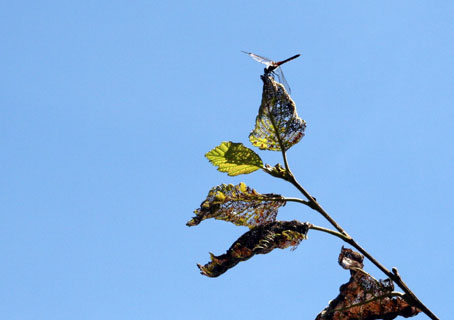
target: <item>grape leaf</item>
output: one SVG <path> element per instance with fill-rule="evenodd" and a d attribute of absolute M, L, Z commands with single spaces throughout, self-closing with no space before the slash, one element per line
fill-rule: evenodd
<path fill-rule="evenodd" d="M 252 150 L 246 147 L 242 143 L 226 142 L 222 142 L 220 145 L 210 151 L 205 155 L 210 162 L 214 165 L 217 166 L 219 171 L 228 173 L 229 176 L 234 176 L 242 174 L 247 174 L 257 170 L 263 168 L 263 163 L 260 157 Z"/>
<path fill-rule="evenodd" d="M 286 151 L 292 146 L 300 141 L 304 134 L 306 126 L 306 122 L 298 116 L 295 103 L 286 91 L 283 85 L 275 81 L 271 75 L 262 75 L 262 79 L 264 83 L 261 103 L 254 130 L 250 133 L 249 138 L 253 145 L 263 150 L 281 151 L 281 146 Z"/>
<path fill-rule="evenodd" d="M 203 266 L 198 264 L 201 274 L 210 277 L 217 277 L 236 265 L 240 262 L 247 260 L 256 254 L 265 254 L 270 252 L 276 248 L 284 249 L 292 246 L 295 248 L 302 240 L 306 239 L 310 224 L 306 223 L 302 223 L 295 220 L 293 221 L 277 221 L 271 222 L 257 226 L 248 231 L 235 241 L 226 253 L 219 256 L 216 256 L 210 253 L 211 261 Z"/>
<path fill-rule="evenodd" d="M 193 211 L 196 215 L 194 218 L 187 222 L 186 226 L 193 226 L 197 225 L 202 221 L 209 218 L 213 218 L 231 222 L 237 225 L 252 227 L 275 220 L 279 207 L 283 206 L 286 202 L 282 196 L 275 194 L 261 194 L 241 182 L 239 185 L 223 184 L 212 188 L 209 192 L 206 200 L 201 203 L 200 208 Z"/>

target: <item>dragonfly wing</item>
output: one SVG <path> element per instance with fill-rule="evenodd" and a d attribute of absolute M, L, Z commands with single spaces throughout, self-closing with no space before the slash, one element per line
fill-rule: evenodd
<path fill-rule="evenodd" d="M 291 89 L 285 77 L 281 67 L 278 67 L 274 72 L 276 73 L 278 77 L 280 82 L 285 88 L 290 95 L 291 93 Z"/>
<path fill-rule="evenodd" d="M 243 52 L 247 54 L 252 58 L 257 61 L 266 65 L 266 66 L 270 66 L 274 64 L 275 63 L 271 60 L 265 57 L 260 56 L 253 53 L 242 51 Z"/>

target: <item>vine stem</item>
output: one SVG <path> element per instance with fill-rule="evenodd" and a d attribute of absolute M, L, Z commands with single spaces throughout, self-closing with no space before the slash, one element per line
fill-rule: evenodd
<path fill-rule="evenodd" d="M 288 177 L 285 179 L 295 186 L 308 200 L 307 202 L 302 199 L 303 203 L 320 213 L 339 233 L 335 232 L 335 231 L 319 227 L 313 228 L 314 229 L 332 234 L 340 238 L 355 248 L 361 253 L 379 269 L 399 286 L 406 294 L 404 297 L 407 301 L 409 303 L 417 307 L 429 317 L 433 320 L 439 320 L 439 318 L 426 306 L 420 301 L 401 278 L 397 269 L 393 268 L 391 272 L 355 241 L 321 206 L 314 197 L 309 194 L 297 181 L 286 163 L 286 168 Z M 283 155 L 285 155 L 285 151 L 283 151 Z M 286 157 L 284 159 L 286 162 Z"/>

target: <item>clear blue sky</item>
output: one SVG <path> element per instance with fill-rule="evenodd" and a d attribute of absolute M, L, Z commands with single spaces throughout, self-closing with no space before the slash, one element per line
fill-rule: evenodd
<path fill-rule="evenodd" d="M 397 266 L 408 285 L 441 319 L 448 319 L 453 303 L 453 199 L 454 3 L 450 1 L 235 1 L 222 4 L 211 1 L 4 1 L 0 6 L 0 155 L 0 254 L 0 318 L 10 320 L 47 319 L 199 319 L 312 319 L 335 297 L 350 275 L 336 264 L 342 241 L 313 231 L 296 251 L 276 250 L 244 262 L 217 279 L 201 277 L 195 264 L 208 262 L 208 251 L 221 255 L 246 229 L 220 221 L 206 221 L 194 228 L 184 226 L 212 186 L 243 181 L 260 192 L 298 196 L 297 190 L 261 172 L 232 178 L 215 170 L 202 155 L 223 141 L 247 142 L 260 103 L 262 66 L 239 51 L 247 50 L 278 60 L 300 53 L 301 57 L 283 67 L 301 117 L 307 121 L 307 137 L 289 151 L 289 163 L 298 179 L 354 238 L 388 267 Z M 290 202 L 280 213 L 278 219 L 295 219 L 328 226 L 319 216 L 307 208 Z M 263 160 L 273 165 L 280 160 L 279 153 L 259 152 Z M 368 263 L 365 269 L 378 278 L 385 277 Z M 428 319 L 423 314 L 412 319 Z"/>

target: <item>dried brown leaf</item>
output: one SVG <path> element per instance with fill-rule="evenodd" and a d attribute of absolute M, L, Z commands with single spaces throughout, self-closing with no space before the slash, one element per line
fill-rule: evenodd
<path fill-rule="evenodd" d="M 236 241 L 232 245 L 226 253 L 219 256 L 216 256 L 210 253 L 211 261 L 203 266 L 198 264 L 201 274 L 210 277 L 216 277 L 222 274 L 242 261 L 248 260 L 256 254 L 266 254 L 276 248 L 284 249 L 291 246 L 295 247 L 306 237 L 309 227 L 309 223 L 302 223 L 295 220 L 293 221 L 276 221 L 254 227 L 249 231 L 244 234 Z"/>
<path fill-rule="evenodd" d="M 341 253 L 339 257 L 339 264 L 346 269 L 350 269 L 351 275 L 349 282 L 341 286 L 339 295 L 317 316 L 316 320 L 367 320 L 384 319 L 389 320 L 394 319 L 398 316 L 402 316 L 406 318 L 414 316 L 418 314 L 420 310 L 406 302 L 402 293 L 394 292 L 394 287 L 393 282 L 389 279 L 378 281 L 361 269 L 363 264 L 362 263 L 364 257 L 359 253 L 352 250 L 342 247 Z"/>

